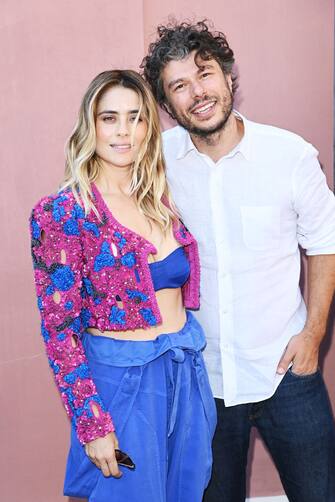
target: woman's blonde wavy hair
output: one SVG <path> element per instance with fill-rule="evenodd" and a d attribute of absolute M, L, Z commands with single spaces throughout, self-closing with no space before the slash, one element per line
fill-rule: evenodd
<path fill-rule="evenodd" d="M 113 70 L 103 72 L 96 76 L 89 86 L 84 96 L 80 107 L 78 119 L 71 135 L 66 145 L 66 161 L 65 176 L 61 184 L 61 189 L 71 189 L 77 201 L 82 203 L 86 215 L 92 210 L 99 216 L 95 206 L 90 184 L 97 179 L 101 168 L 95 151 L 96 147 L 96 113 L 98 102 L 107 90 L 115 86 L 120 86 L 135 91 L 139 97 L 140 103 L 140 109 L 133 128 L 135 128 L 140 115 L 147 125 L 147 134 L 142 144 L 138 155 L 131 168 L 130 194 L 134 197 L 138 207 L 145 216 L 159 224 L 163 231 L 169 229 L 172 223 L 178 216 L 178 212 L 172 201 L 165 174 L 165 166 L 162 153 L 162 144 L 157 106 L 149 86 L 137 72 L 130 70 Z"/>

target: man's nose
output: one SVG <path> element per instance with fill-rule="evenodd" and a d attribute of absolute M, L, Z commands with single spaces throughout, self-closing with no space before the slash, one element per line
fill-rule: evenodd
<path fill-rule="evenodd" d="M 198 81 L 194 81 L 192 84 L 191 88 L 192 96 L 193 98 L 197 98 L 201 97 L 205 94 L 205 90 L 201 83 Z"/>

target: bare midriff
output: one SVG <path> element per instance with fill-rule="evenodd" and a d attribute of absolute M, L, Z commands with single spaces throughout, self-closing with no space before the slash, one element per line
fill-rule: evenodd
<path fill-rule="evenodd" d="M 180 331 L 186 322 L 186 313 L 183 304 L 181 288 L 173 288 L 169 289 L 163 289 L 156 292 L 157 303 L 161 313 L 162 323 L 154 327 L 151 327 L 147 329 L 140 329 L 124 331 L 106 331 L 102 332 L 95 328 L 88 328 L 87 331 L 93 335 L 98 336 L 103 336 L 123 340 L 143 341 L 152 340 L 158 337 L 159 335 L 172 333 Z"/>

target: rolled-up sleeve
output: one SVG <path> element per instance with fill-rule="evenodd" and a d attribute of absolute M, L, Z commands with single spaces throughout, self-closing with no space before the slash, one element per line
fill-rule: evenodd
<path fill-rule="evenodd" d="M 299 244 L 305 249 L 307 255 L 335 254 L 335 200 L 333 192 L 329 189 L 326 179 L 318 161 L 318 152 L 312 145 L 307 144 L 298 164 L 293 173 L 292 183 L 293 191 L 293 200 L 294 208 L 297 214 L 297 235 Z"/>

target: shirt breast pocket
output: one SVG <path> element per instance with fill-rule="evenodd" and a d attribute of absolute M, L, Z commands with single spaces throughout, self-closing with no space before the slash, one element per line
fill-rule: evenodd
<path fill-rule="evenodd" d="M 266 206 L 241 206 L 241 214 L 242 224 L 243 240 L 245 244 L 249 249 L 257 251 L 266 251 L 278 248 L 280 241 L 280 208 L 277 206 L 268 205 Z"/>

